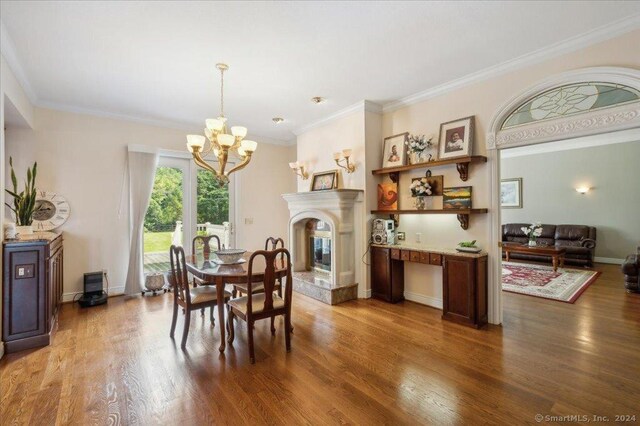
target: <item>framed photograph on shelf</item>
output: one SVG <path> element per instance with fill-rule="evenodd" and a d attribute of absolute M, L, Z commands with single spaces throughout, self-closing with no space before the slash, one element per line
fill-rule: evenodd
<path fill-rule="evenodd" d="M 441 160 L 472 155 L 472 151 L 474 139 L 474 116 L 468 117 L 440 124 L 439 147 L 439 158 Z"/>
<path fill-rule="evenodd" d="M 501 204 L 501 208 L 523 208 L 522 199 L 522 178 L 511 178 L 509 179 L 502 179 L 500 188 Z"/>
<path fill-rule="evenodd" d="M 384 139 L 382 168 L 395 167 L 405 165 L 406 149 L 406 143 L 408 139 L 409 133 L 405 132 L 400 134 L 388 137 Z"/>
<path fill-rule="evenodd" d="M 443 209 L 446 210 L 472 209 L 472 186 L 465 186 L 463 187 L 454 187 L 444 188 L 443 195 Z"/>
<path fill-rule="evenodd" d="M 444 176 L 442 175 L 432 176 L 431 170 L 426 170 L 425 177 L 415 178 L 410 179 L 413 186 L 414 182 L 418 182 L 423 185 L 427 185 L 431 190 L 431 194 L 426 195 L 429 196 L 443 196 L 443 188 Z M 412 193 L 412 197 L 417 196 Z"/>
<path fill-rule="evenodd" d="M 398 186 L 397 182 L 391 182 L 387 183 L 382 183 L 378 184 L 377 193 L 378 206 L 378 210 L 393 211 L 398 210 Z"/>
<path fill-rule="evenodd" d="M 329 171 L 319 172 L 312 175 L 310 191 L 318 191 L 329 190 L 338 188 L 338 170 L 331 170 Z"/>

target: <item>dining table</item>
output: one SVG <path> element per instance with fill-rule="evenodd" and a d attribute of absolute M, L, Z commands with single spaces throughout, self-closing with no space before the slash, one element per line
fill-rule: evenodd
<path fill-rule="evenodd" d="M 248 283 L 249 277 L 248 273 L 249 265 L 249 260 L 253 252 L 246 252 L 238 262 L 234 264 L 221 264 L 215 254 L 208 256 L 201 254 L 191 255 L 185 256 L 187 271 L 204 282 L 204 285 L 216 285 L 218 315 L 221 340 L 219 351 L 224 353 L 226 346 L 224 293 L 225 285 L 230 284 L 235 284 Z M 255 256 L 252 268 L 251 282 L 263 283 L 266 266 L 265 256 Z M 275 265 L 275 278 L 277 279 L 286 277 L 287 269 L 285 265 L 277 261 Z"/>

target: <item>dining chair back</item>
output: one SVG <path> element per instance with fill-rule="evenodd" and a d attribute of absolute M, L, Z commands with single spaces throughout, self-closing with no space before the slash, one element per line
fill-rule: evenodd
<path fill-rule="evenodd" d="M 217 250 L 221 250 L 221 244 L 220 239 L 217 235 L 213 235 L 203 236 L 200 235 L 193 238 L 192 243 L 192 254 L 197 254 L 196 248 L 202 245 L 203 247 L 202 249 L 204 257 L 207 258 L 210 256 L 211 250 L 211 245 L 210 247 L 211 240 L 215 240 L 217 244 Z"/>

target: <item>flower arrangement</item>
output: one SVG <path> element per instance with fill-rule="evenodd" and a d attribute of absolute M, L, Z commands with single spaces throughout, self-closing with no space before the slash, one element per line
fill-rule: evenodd
<path fill-rule="evenodd" d="M 542 235 L 542 225 L 539 221 L 527 227 L 521 227 L 522 232 L 529 237 L 529 246 L 536 246 L 536 239 Z"/>
<path fill-rule="evenodd" d="M 428 181 L 426 177 L 419 179 L 414 179 L 411 184 L 410 187 L 411 192 L 414 197 L 429 196 L 433 194 L 432 188 Z"/>
<path fill-rule="evenodd" d="M 406 144 L 410 153 L 421 153 L 427 149 L 433 147 L 433 134 L 428 138 L 424 135 L 410 135 L 407 140 Z"/>

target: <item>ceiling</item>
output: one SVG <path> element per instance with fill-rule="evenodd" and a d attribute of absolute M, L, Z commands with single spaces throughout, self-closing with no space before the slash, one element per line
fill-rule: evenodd
<path fill-rule="evenodd" d="M 119 116 L 199 130 L 205 118 L 217 116 L 219 109 L 219 77 L 214 64 L 225 61 L 231 67 L 225 78 L 225 111 L 231 124 L 248 126 L 251 139 L 268 138 L 291 142 L 293 131 L 365 99 L 382 105 L 481 71 L 640 13 L 640 2 L 327 2 L 64 2 L 1 1 L 0 14 L 4 28 L 3 52 L 8 45 L 21 71 L 14 70 L 28 86 L 37 105 Z M 328 101 L 317 106 L 309 101 L 314 96 L 324 96 Z M 286 121 L 276 126 L 270 118 L 284 117 Z"/>

